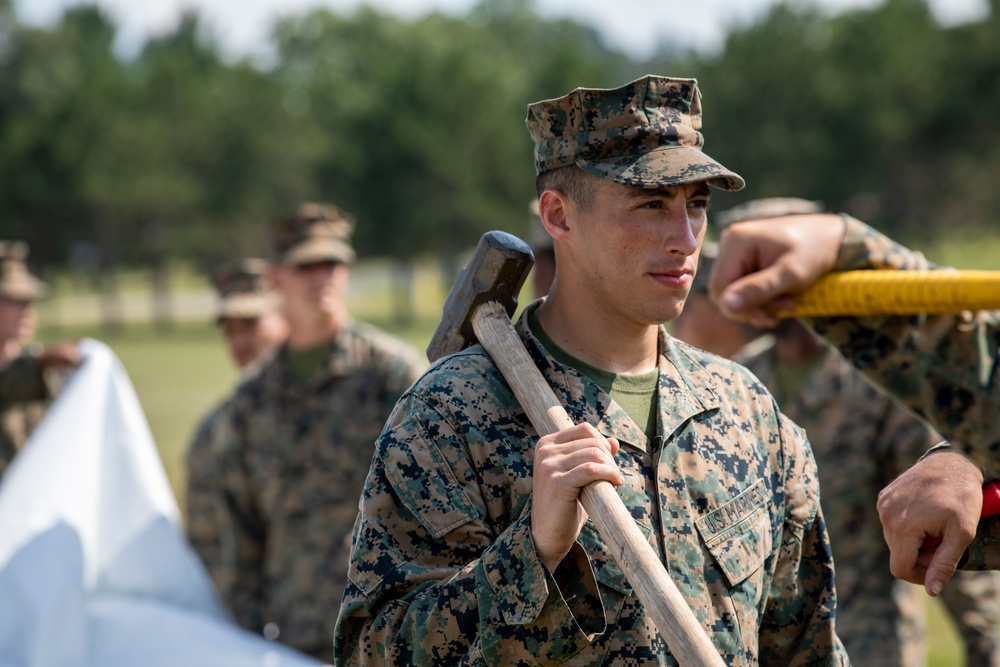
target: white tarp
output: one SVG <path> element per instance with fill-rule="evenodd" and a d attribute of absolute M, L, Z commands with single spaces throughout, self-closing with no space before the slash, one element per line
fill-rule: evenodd
<path fill-rule="evenodd" d="M 322 663 L 234 626 L 220 608 L 204 568 L 183 537 L 177 507 L 142 410 L 129 379 L 112 351 L 101 342 L 83 341 L 84 363 L 75 371 L 33 435 L 0 481 L 0 667 L 314 667 Z"/>

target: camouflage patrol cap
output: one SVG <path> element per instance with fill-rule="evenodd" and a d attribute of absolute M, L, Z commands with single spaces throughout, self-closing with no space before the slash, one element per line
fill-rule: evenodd
<path fill-rule="evenodd" d="M 19 241 L 0 241 L 0 298 L 4 298 L 17 301 L 32 301 L 44 295 L 47 290 L 46 284 L 29 272 L 26 263 L 28 252 L 28 247 L 26 243 Z"/>
<path fill-rule="evenodd" d="M 267 262 L 261 259 L 247 258 L 227 262 L 216 268 L 212 275 L 212 282 L 218 297 L 216 319 L 220 322 L 225 318 L 251 319 L 259 317 L 277 308 L 281 299 L 267 279 Z"/>
<path fill-rule="evenodd" d="M 704 140 L 701 132 L 701 95 L 695 79 L 682 79 L 648 75 L 616 89 L 576 89 L 564 97 L 529 104 L 526 123 L 535 143 L 535 162 L 537 174 L 574 164 L 591 174 L 626 185 L 649 188 L 674 186 L 701 181 L 722 189 L 737 190 L 744 188 L 744 180 L 702 152 Z"/>
<path fill-rule="evenodd" d="M 277 264 L 298 265 L 327 261 L 350 263 L 356 258 L 350 238 L 354 228 L 354 220 L 331 203 L 305 203 L 294 212 L 275 218 L 268 228 L 271 247 L 271 261 Z"/>
<path fill-rule="evenodd" d="M 825 207 L 821 202 L 799 198 L 764 198 L 748 201 L 733 207 L 711 217 L 712 221 L 720 230 L 732 224 L 743 221 L 764 218 L 780 217 L 788 215 L 824 213 Z"/>

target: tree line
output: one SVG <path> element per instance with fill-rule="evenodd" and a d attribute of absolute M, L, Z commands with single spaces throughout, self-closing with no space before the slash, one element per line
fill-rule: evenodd
<path fill-rule="evenodd" d="M 204 269 L 236 254 L 261 254 L 265 220 L 305 199 L 330 200 L 356 216 L 359 254 L 390 256 L 403 263 L 427 256 L 452 258 L 490 228 L 527 233 L 527 203 L 533 196 L 532 145 L 523 124 L 526 103 L 563 94 L 577 86 L 612 87 L 647 73 L 697 77 L 704 92 L 706 151 L 747 178 L 746 191 L 716 197 L 716 208 L 761 196 L 803 196 L 857 215 L 901 238 L 928 237 L 958 228 L 995 229 L 1000 177 L 1000 0 L 983 20 L 950 27 L 939 26 L 923 0 L 896 0 L 831 16 L 803 3 L 779 4 L 753 24 L 734 28 L 718 52 L 704 53 L 663 45 L 650 60 L 638 60 L 606 44 L 595 29 L 569 19 L 543 19 L 528 0 L 483 0 L 463 17 L 435 13 L 409 20 L 366 7 L 345 14 L 322 9 L 276 22 L 271 33 L 275 56 L 266 63 L 225 59 L 196 13 L 187 14 L 172 33 L 149 40 L 134 57 L 120 57 L 113 48 L 117 26 L 94 5 L 71 8 L 49 29 L 20 25 L 9 0 L 0 2 L 0 237 L 26 239 L 34 260 L 45 266 L 88 266 L 109 282 L 120 265 L 148 265 L 166 286 L 168 262 L 180 257 Z"/>

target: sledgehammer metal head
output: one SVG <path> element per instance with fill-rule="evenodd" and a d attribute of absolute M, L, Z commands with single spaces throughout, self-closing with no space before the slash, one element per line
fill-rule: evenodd
<path fill-rule="evenodd" d="M 517 305 L 517 297 L 534 262 L 532 251 L 524 241 L 508 233 L 500 231 L 490 231 L 482 236 L 468 264 L 459 274 L 445 302 L 441 321 L 426 350 L 430 362 L 459 351 L 477 342 L 472 325 L 472 319 L 478 307 L 486 302 L 497 302 L 505 308 L 509 316 L 513 315 Z"/>

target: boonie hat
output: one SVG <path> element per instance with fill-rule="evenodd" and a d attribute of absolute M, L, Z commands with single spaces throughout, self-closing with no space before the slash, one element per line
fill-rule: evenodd
<path fill-rule="evenodd" d="M 268 227 L 271 249 L 271 259 L 275 264 L 298 265 L 328 261 L 351 263 L 356 257 L 350 238 L 354 228 L 354 220 L 332 204 L 318 203 L 305 203 L 294 212 L 274 219 Z"/>
<path fill-rule="evenodd" d="M 782 197 L 756 199 L 745 202 L 709 217 L 716 227 L 723 229 L 734 223 L 750 220 L 764 218 L 781 217 L 789 215 L 822 213 L 826 210 L 822 202 L 800 198 Z"/>
<path fill-rule="evenodd" d="M 246 258 L 227 262 L 219 266 L 212 274 L 212 282 L 218 297 L 216 316 L 217 321 L 228 318 L 253 319 L 274 310 L 280 302 L 280 297 L 267 279 L 267 263 L 264 259 Z"/>
<path fill-rule="evenodd" d="M 46 293 L 47 287 L 45 283 L 30 273 L 27 267 L 26 262 L 29 250 L 27 244 L 21 241 L 0 241 L 0 298 L 4 298 L 17 301 L 33 301 Z"/>
<path fill-rule="evenodd" d="M 535 165 L 537 174 L 574 164 L 591 174 L 630 186 L 649 188 L 673 186 L 702 181 L 724 190 L 739 190 L 745 186 L 743 178 L 724 167 L 703 152 L 701 96 L 696 80 L 648 75 L 619 88 L 611 89 L 579 88 L 562 97 L 529 104 L 526 124 L 535 143 Z"/>

